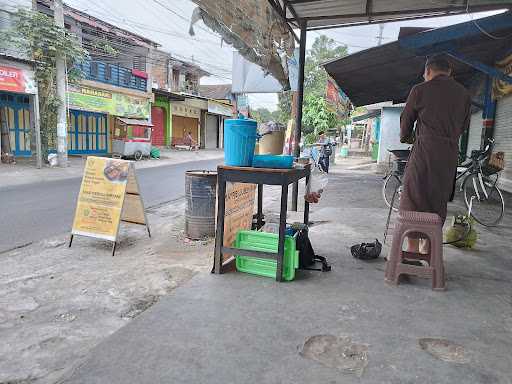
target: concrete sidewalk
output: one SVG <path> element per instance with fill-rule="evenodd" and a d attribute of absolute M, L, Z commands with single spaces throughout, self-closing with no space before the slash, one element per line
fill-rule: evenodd
<path fill-rule="evenodd" d="M 219 276 L 201 273 L 97 346 L 63 383 L 174 383 L 206 384 L 280 383 L 364 383 L 377 384 L 394 383 L 447 384 L 462 383 L 512 383 L 512 300 L 510 295 L 512 266 L 510 234 L 512 229 L 512 221 L 509 214 L 501 227 L 490 230 L 478 227 L 480 237 L 475 250 L 465 251 L 450 247 L 443 248 L 448 278 L 448 291 L 433 292 L 428 281 L 414 279 L 397 287 L 384 284 L 384 261 L 365 262 L 351 258 L 349 246 L 382 237 L 387 211 L 380 195 L 381 177 L 365 171 L 348 171 L 335 167 L 329 179 L 329 184 L 320 204 L 313 207 L 311 220 L 325 223 L 311 228 L 311 239 L 317 253 L 327 257 L 333 268 L 332 272 L 299 271 L 296 281 L 284 283 L 235 272 Z M 452 349 L 425 340 L 427 352 L 420 347 L 420 340 L 425 338 L 445 339 L 460 346 Z M 268 208 L 275 211 L 279 203 L 276 198 Z M 451 205 L 451 213 L 463 210 L 461 206 Z"/>
<path fill-rule="evenodd" d="M 0 188 L 4 187 L 28 184 L 46 181 L 61 180 L 71 178 L 82 177 L 84 165 L 87 157 L 75 156 L 69 156 L 69 166 L 65 168 L 56 167 L 52 168 L 46 165 L 41 169 L 37 169 L 32 161 L 21 159 L 14 165 L 4 164 L 0 164 Z M 146 159 L 135 163 L 137 169 L 140 169 L 195 161 L 219 159 L 224 157 L 223 150 L 211 150 L 185 151 L 166 149 L 161 149 L 161 159 Z"/>

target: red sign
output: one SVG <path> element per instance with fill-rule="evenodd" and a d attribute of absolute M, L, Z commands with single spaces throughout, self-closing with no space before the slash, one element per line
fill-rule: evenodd
<path fill-rule="evenodd" d="M 0 89 L 2 90 L 14 92 L 25 92 L 25 78 L 22 70 L 17 68 L 0 66 Z"/>
<path fill-rule="evenodd" d="M 4 66 L 0 66 L 0 90 L 21 93 L 35 93 L 35 84 L 33 80 L 28 72 L 22 69 L 13 67 Z"/>
<path fill-rule="evenodd" d="M 326 96 L 327 101 L 331 103 L 333 106 L 337 106 L 340 102 L 339 93 L 339 91 L 337 87 L 332 80 L 328 79 L 327 83 Z"/>

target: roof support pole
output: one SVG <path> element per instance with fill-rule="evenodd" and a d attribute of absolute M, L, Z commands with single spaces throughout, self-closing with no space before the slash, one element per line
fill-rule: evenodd
<path fill-rule="evenodd" d="M 483 123 L 480 149 L 484 149 L 485 144 L 487 140 L 494 137 L 495 115 L 497 102 L 492 98 L 493 79 L 491 76 L 487 76 L 486 81 L 485 96 L 484 107 L 482 113 Z"/>
<path fill-rule="evenodd" d="M 495 68 L 465 56 L 455 51 L 451 50 L 447 50 L 446 53 L 450 56 L 461 62 L 466 64 L 490 76 L 498 79 L 508 83 L 508 84 L 512 84 L 512 77 Z"/>
<path fill-rule="evenodd" d="M 296 115 L 294 137 L 294 156 L 299 159 L 300 156 L 300 146 L 302 126 L 303 103 L 304 99 L 304 71 L 305 65 L 306 43 L 307 22 L 301 19 L 300 24 L 300 35 L 299 58 L 298 88 L 296 104 L 297 108 Z M 293 183 L 292 200 L 292 210 L 297 212 L 298 192 L 298 183 Z"/>

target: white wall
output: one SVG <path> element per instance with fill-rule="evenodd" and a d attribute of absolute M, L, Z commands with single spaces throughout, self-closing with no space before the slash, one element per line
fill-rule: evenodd
<path fill-rule="evenodd" d="M 478 111 L 471 116 L 468 141 L 467 151 L 466 155 L 469 156 L 472 150 L 476 150 L 480 149 L 481 144 L 482 124 L 483 124 L 482 111 Z"/>
<path fill-rule="evenodd" d="M 379 154 L 377 162 L 379 164 L 387 164 L 390 154 L 387 149 L 407 149 L 409 145 L 400 143 L 400 115 L 403 110 L 403 107 L 383 107 L 381 115 L 381 127 L 379 147 Z"/>

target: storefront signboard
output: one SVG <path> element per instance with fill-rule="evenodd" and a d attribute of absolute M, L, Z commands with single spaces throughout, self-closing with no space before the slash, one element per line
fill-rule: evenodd
<path fill-rule="evenodd" d="M 172 114 L 176 116 L 180 116 L 185 117 L 199 119 L 200 117 L 200 109 L 181 102 L 171 103 L 172 107 Z"/>
<path fill-rule="evenodd" d="M 231 105 L 209 100 L 208 103 L 208 112 L 214 114 L 226 116 L 230 116 L 229 117 L 233 116 L 233 108 Z"/>
<path fill-rule="evenodd" d="M 15 67 L 9 66 L 0 65 L 0 90 L 4 91 L 20 93 L 31 94 L 35 94 L 37 90 L 36 84 L 34 79 L 34 75 L 33 71 L 28 70 Z"/>
<path fill-rule="evenodd" d="M 69 108 L 110 114 L 114 116 L 133 118 L 149 119 L 150 113 L 150 104 L 149 99 L 127 95 L 119 93 L 82 86 L 70 87 L 68 94 Z"/>

